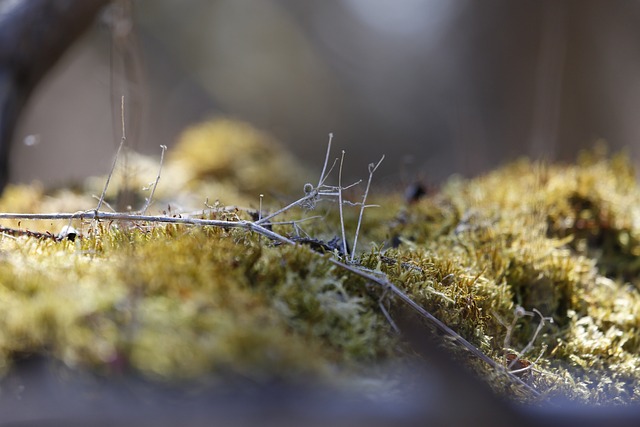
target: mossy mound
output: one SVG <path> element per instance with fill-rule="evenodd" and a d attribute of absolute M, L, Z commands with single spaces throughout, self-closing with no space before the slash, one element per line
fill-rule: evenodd
<path fill-rule="evenodd" d="M 272 248 L 245 232 L 230 232 L 213 229 L 188 229 L 179 225 L 142 230 L 112 230 L 95 238 L 88 235 L 78 242 L 41 240 L 27 237 L 3 239 L 1 272 L 2 314 L 0 318 L 0 338 L 3 366 L 8 367 L 12 354 L 41 353 L 52 355 L 72 367 L 89 367 L 105 374 L 121 374 L 134 371 L 149 377 L 167 381 L 186 380 L 216 380 L 220 378 L 247 378 L 260 382 L 279 378 L 293 381 L 308 378 L 330 378 L 329 372 L 367 362 L 374 362 L 394 340 L 386 336 L 386 325 L 378 319 L 367 300 L 355 292 L 347 292 L 346 276 L 307 248 Z"/>
<path fill-rule="evenodd" d="M 515 306 L 531 311 L 535 309 L 555 322 L 546 325 L 524 357 L 527 364 L 542 355 L 527 380 L 544 395 L 560 395 L 590 402 L 609 403 L 637 402 L 640 397 L 638 331 L 640 316 L 637 267 L 638 203 L 640 194 L 631 165 L 624 156 L 606 157 L 593 152 L 584 154 L 577 165 L 548 165 L 523 159 L 472 181 L 453 180 L 436 195 L 402 209 L 392 227 L 395 239 L 402 242 L 391 256 L 419 267 L 421 274 L 409 274 L 396 267 L 387 270 L 389 276 L 400 283 L 423 306 L 498 361 L 505 353 L 517 354 L 527 347 L 539 322 L 539 317 L 525 317 L 512 324 Z"/>
<path fill-rule="evenodd" d="M 329 260 L 345 255 L 331 240 L 342 232 L 336 203 L 319 203 L 312 213 L 297 206 L 264 225 L 298 242 L 295 246 L 276 243 L 246 230 L 159 224 L 143 221 L 73 222 L 83 235 L 73 242 L 44 235 L 5 235 L 0 241 L 0 363 L 6 372 L 16 355 L 33 353 L 51 355 L 71 367 L 84 367 L 108 376 L 134 373 L 162 382 L 270 381 L 274 379 L 330 381 L 371 375 L 371 368 L 407 357 L 407 348 L 393 331 L 402 301 Z M 373 194 L 369 202 L 381 206 L 365 210 L 354 266 L 387 278 L 412 299 L 503 367 L 526 368 L 517 374 L 544 397 L 562 396 L 584 402 L 627 403 L 640 401 L 640 349 L 639 208 L 640 194 L 632 166 L 623 156 L 608 157 L 594 152 L 584 155 L 576 165 L 548 165 L 524 159 L 473 180 L 452 179 L 437 193 L 404 203 L 400 194 Z M 302 190 L 304 181 L 294 167 L 285 168 L 263 156 L 289 159 L 275 144 L 265 143 L 244 126 L 225 121 L 220 131 L 208 124 L 189 132 L 174 154 L 168 155 L 152 211 L 178 217 L 196 208 L 204 217 L 228 221 L 253 220 L 288 203 L 265 196 L 262 213 L 257 211 L 257 193 Z M 31 212 L 56 209 L 75 211 L 88 197 L 84 192 L 48 192 L 35 185 L 9 188 L 0 201 L 1 210 Z M 215 163 L 226 159 L 194 155 L 213 146 L 197 141 L 209 134 L 220 135 L 219 150 L 240 147 L 245 156 L 240 165 L 231 157 L 224 167 Z M 505 374 L 473 361 L 471 365 L 499 392 L 504 392 Z M 344 206 L 344 227 L 351 245 L 359 214 L 359 206 Z M 21 229 L 57 231 L 64 223 L 24 221 L 3 224 Z M 203 210 L 205 199 L 217 199 L 214 188 L 231 197 Z M 465 364 L 470 359 L 456 344 L 446 344 Z M 138 183 L 152 182 L 157 171 L 149 166 Z M 360 190 L 352 189 L 344 196 L 360 202 Z M 173 179 L 176 170 L 194 172 Z M 260 187 L 259 173 L 264 173 L 264 190 Z M 223 202 L 246 207 L 225 208 Z M 143 158 L 133 164 L 154 164 Z M 138 190 L 142 201 L 149 190 Z M 247 170 L 251 179 L 239 177 Z"/>

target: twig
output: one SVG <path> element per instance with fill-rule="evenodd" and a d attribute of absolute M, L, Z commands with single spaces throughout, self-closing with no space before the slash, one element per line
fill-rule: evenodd
<path fill-rule="evenodd" d="M 493 312 L 494 317 L 508 330 L 504 339 L 503 347 L 506 352 L 511 346 L 511 336 L 519 319 L 526 316 L 532 317 L 536 315 L 540 316 L 540 321 L 532 337 L 524 348 L 520 352 L 514 351 L 516 357 L 508 363 L 507 369 L 513 373 L 517 373 L 523 370 L 510 370 L 521 358 L 522 355 L 524 355 L 530 351 L 537 337 L 544 326 L 546 321 L 553 323 L 553 319 L 550 317 L 544 317 L 540 311 L 534 308 L 531 312 L 525 310 L 522 306 L 517 306 L 514 310 L 514 317 L 510 325 L 507 325 L 501 317 L 497 313 Z M 504 364 L 507 365 L 507 357 L 505 352 Z M 536 361 L 542 356 L 540 355 Z"/>
<path fill-rule="evenodd" d="M 285 221 L 276 221 L 270 222 L 270 225 L 287 225 L 294 226 L 300 223 L 309 221 L 320 218 L 321 218 L 325 217 L 321 215 L 314 215 L 314 216 L 302 218 L 301 219 Z"/>
<path fill-rule="evenodd" d="M 387 309 L 384 304 L 384 299 L 386 294 L 387 293 L 383 291 L 383 293 L 378 300 L 378 304 L 381 311 L 384 316 L 385 317 L 396 334 L 400 334 L 401 332 L 397 325 L 389 313 Z"/>
<path fill-rule="evenodd" d="M 147 199 L 144 207 L 141 214 L 145 215 L 150 205 L 156 190 L 158 183 L 160 179 L 164 158 L 165 153 L 167 149 L 167 145 L 160 145 L 162 151 L 161 152 L 160 162 L 157 175 L 151 191 L 150 195 Z"/>
<path fill-rule="evenodd" d="M 331 145 L 333 137 L 333 133 L 329 133 L 329 138 L 328 142 L 326 155 L 323 167 L 318 184 L 318 188 L 322 186 L 323 185 L 326 178 L 326 177 L 325 173 L 329 158 L 331 149 Z M 331 169 L 329 172 L 330 173 Z"/>
<path fill-rule="evenodd" d="M 343 249 L 345 260 L 348 259 L 349 251 L 347 246 L 345 228 L 343 210 L 343 200 L 342 193 L 343 189 L 342 184 L 342 175 L 345 152 L 343 149 L 341 155 L 339 172 L 338 185 L 338 193 L 339 211 L 341 230 Z"/>
<path fill-rule="evenodd" d="M 100 198 L 97 206 L 94 210 L 99 211 L 102 206 L 109 184 L 113 174 L 121 151 L 124 145 L 126 140 L 125 127 L 125 112 L 124 114 L 125 99 L 124 94 L 121 98 L 121 115 L 122 133 L 122 137 L 118 148 L 113 161 L 112 166 L 106 180 L 105 185 Z"/>
<path fill-rule="evenodd" d="M 546 350 L 546 346 L 543 347 L 538 356 L 533 362 L 528 363 L 525 367 L 518 369 L 511 369 L 514 364 L 519 360 L 519 357 L 516 353 L 516 357 L 512 363 L 508 366 L 509 371 L 513 374 L 517 374 L 522 373 L 528 371 L 533 371 L 542 374 L 550 376 L 557 376 L 549 372 L 546 372 L 535 369 L 535 368 Z"/>
<path fill-rule="evenodd" d="M 266 223 L 271 219 L 291 209 L 296 206 L 302 206 L 310 208 L 313 208 L 318 199 L 322 197 L 339 197 L 340 189 L 335 187 L 325 185 L 325 181 L 335 165 L 335 161 L 327 173 L 327 167 L 329 159 L 333 134 L 330 132 L 326 155 L 321 174 L 318 182 L 318 186 L 314 187 L 311 183 L 305 183 L 303 190 L 305 195 L 299 199 L 274 212 L 273 213 L 259 219 L 256 223 L 260 225 Z M 361 182 L 359 181 L 343 189 L 349 188 Z"/>
<path fill-rule="evenodd" d="M 377 164 L 370 163 L 368 166 L 369 176 L 362 202 L 359 215 L 351 256 L 351 260 L 352 264 L 354 261 L 359 233 L 361 226 L 363 215 L 365 208 L 370 207 L 366 205 L 366 200 L 368 196 L 373 175 L 384 159 L 386 157 L 383 155 Z"/>
<path fill-rule="evenodd" d="M 262 218 L 262 214 L 263 202 L 264 194 L 260 194 L 259 197 L 259 202 L 258 217 L 258 221 Z M 261 240 L 262 236 L 259 236 L 259 241 L 261 244 Z"/>
<path fill-rule="evenodd" d="M 255 223 L 259 225 L 268 222 L 272 218 L 278 216 L 296 206 L 301 205 L 310 200 L 314 199 L 318 196 L 318 192 L 315 188 L 314 190 L 308 193 L 303 197 L 293 202 L 286 206 L 267 216 L 262 218 Z M 306 184 L 305 187 L 306 189 L 306 186 L 311 184 Z"/>
<path fill-rule="evenodd" d="M 49 213 L 33 214 L 11 213 L 0 213 L 0 219 L 17 219 L 40 220 L 64 220 L 68 219 L 91 220 L 130 221 L 181 224 L 199 226 L 212 226 L 224 228 L 242 228 L 254 231 L 263 235 L 273 240 L 284 243 L 293 244 L 293 241 L 279 234 L 265 228 L 255 222 L 243 220 L 238 221 L 210 220 L 195 218 L 189 218 L 162 216 L 143 215 L 130 213 L 121 213 L 101 212 L 92 210 L 73 213 Z"/>
<path fill-rule="evenodd" d="M 0 226 L 0 233 L 5 236 L 17 237 L 24 236 L 30 237 L 38 239 L 47 239 L 58 240 L 57 236 L 49 232 L 38 232 L 26 230 L 10 228 L 8 227 Z"/>
<path fill-rule="evenodd" d="M 553 324 L 553 319 L 550 317 L 544 317 L 539 310 L 534 308 L 531 312 L 524 311 L 525 315 L 532 316 L 537 315 L 540 317 L 540 321 L 533 335 L 525 347 L 519 354 L 524 355 L 531 350 L 536 339 L 540 332 L 544 326 L 546 320 Z M 509 364 L 509 368 L 513 367 L 521 357 L 516 353 L 516 358 Z"/>
<path fill-rule="evenodd" d="M 112 207 L 109 203 L 103 200 L 102 203 L 105 206 L 110 210 L 113 212 L 117 212 L 117 210 Z M 92 195 L 92 198 L 97 200 L 101 200 L 100 199 L 98 196 L 94 195 Z"/>

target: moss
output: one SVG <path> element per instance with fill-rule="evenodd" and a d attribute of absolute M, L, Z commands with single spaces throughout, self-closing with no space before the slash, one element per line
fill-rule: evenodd
<path fill-rule="evenodd" d="M 281 191 L 292 190 L 291 182 L 297 177 L 302 176 L 301 169 L 296 161 L 271 137 L 246 123 L 228 119 L 218 119 L 186 129 L 177 147 L 168 154 L 169 162 L 180 170 L 189 185 L 198 186 L 204 181 L 212 181 L 222 182 L 242 191 L 257 194 L 271 188 Z"/>
<path fill-rule="evenodd" d="M 548 165 L 522 160 L 471 181 L 452 181 L 438 195 L 403 209 L 393 227 L 402 243 L 396 251 L 405 259 L 414 260 L 417 254 L 425 251 L 415 263 L 426 271 L 446 260 L 456 264 L 454 278 L 479 276 L 470 295 L 481 315 L 472 321 L 476 331 L 466 322 L 459 323 L 461 316 L 470 314 L 469 306 L 451 304 L 465 292 L 456 287 L 439 285 L 443 274 L 451 270 L 438 267 L 431 277 L 418 278 L 425 283 L 408 288 L 410 294 L 486 352 L 500 358 L 508 323 L 517 304 L 553 317 L 554 321 L 535 342 L 534 350 L 524 357 L 531 359 L 547 348 L 531 381 L 535 387 L 550 395 L 558 394 L 597 403 L 637 402 L 640 383 L 636 374 L 639 363 L 637 329 L 640 310 L 638 303 L 636 242 L 634 237 L 638 232 L 636 217 L 639 194 L 634 172 L 626 158 L 619 156 L 611 158 L 592 154 L 583 157 L 577 165 Z M 530 319 L 517 322 L 507 345 L 516 350 L 523 349 L 532 338 L 537 321 Z M 401 283 L 411 283 L 400 277 Z"/>
<path fill-rule="evenodd" d="M 388 325 L 377 313 L 371 299 L 367 297 L 364 284 L 327 262 L 326 256 L 322 257 L 307 247 L 283 247 L 276 250 L 272 248 L 264 250 L 264 254 L 254 265 L 251 282 L 257 284 L 279 313 L 293 330 L 306 337 L 317 339 L 327 347 L 336 351 L 335 357 L 339 360 L 354 362 L 374 361 L 381 357 L 392 355 L 393 338 L 388 335 Z M 270 266 L 281 264 L 281 269 L 270 268 Z"/>
<path fill-rule="evenodd" d="M 274 379 L 331 381 L 372 375 L 378 365 L 403 359 L 407 353 L 380 307 L 383 303 L 392 318 L 400 313 L 398 301 L 375 286 L 329 262 L 339 253 L 328 242 L 341 233 L 335 202 L 319 203 L 313 212 L 297 207 L 277 218 L 297 223 L 265 224 L 275 231 L 302 242 L 295 246 L 276 244 L 244 230 L 128 222 L 73 222 L 84 236 L 74 242 L 27 236 L 4 236 L 0 241 L 0 370 L 6 373 L 17 354 L 38 353 L 54 356 L 71 367 L 89 369 L 104 375 L 138 374 L 162 382 L 270 381 Z M 517 354 L 527 363 L 535 362 L 535 372 L 522 374 L 529 384 L 547 397 L 560 395 L 580 401 L 599 403 L 628 403 L 640 400 L 640 351 L 639 192 L 632 166 L 624 156 L 608 156 L 594 151 L 581 157 L 576 165 L 549 165 L 523 159 L 473 180 L 452 179 L 437 192 L 405 204 L 399 194 L 382 194 L 374 190 L 369 202 L 380 206 L 366 211 L 358 245 L 357 266 L 387 277 L 424 308 L 500 364 Z M 226 120 L 191 129 L 167 160 L 152 209 L 173 215 L 202 209 L 204 200 L 221 198 L 204 216 L 229 221 L 256 217 L 257 193 L 294 192 L 304 181 L 286 153 L 267 137 L 248 126 Z M 63 190 L 49 192 L 37 185 L 8 188 L 0 202 L 3 211 L 41 212 L 53 209 L 73 211 L 92 206 L 86 193 Z M 148 166 L 136 170 L 139 202 L 149 195 L 140 187 L 156 178 L 158 161 L 134 156 L 128 163 Z M 478 362 L 468 362 L 499 392 L 505 392 L 504 377 Z M 4 225 L 55 233 L 65 222 L 8 222 Z M 345 206 L 345 227 L 351 244 L 358 219 L 358 207 Z M 280 208 L 286 201 L 265 197 L 262 215 Z M 540 318 L 534 311 L 554 320 L 535 335 Z M 346 193 L 349 200 L 360 200 L 357 188 Z M 456 357 L 465 358 L 463 350 L 449 344 Z M 519 306 L 529 315 L 515 317 Z M 241 206 L 227 209 L 222 202 Z"/>

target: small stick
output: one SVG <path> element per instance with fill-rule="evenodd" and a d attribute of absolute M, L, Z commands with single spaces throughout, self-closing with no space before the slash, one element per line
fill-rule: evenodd
<path fill-rule="evenodd" d="M 305 196 L 293 202 L 265 217 L 260 218 L 255 224 L 262 225 L 271 219 L 287 211 L 296 206 L 314 206 L 316 200 L 322 197 L 336 197 L 341 198 L 343 190 L 347 189 L 359 184 L 362 180 L 356 182 L 345 187 L 341 187 L 341 182 L 338 187 L 328 186 L 324 184 L 328 176 L 333 169 L 338 159 L 337 158 L 327 173 L 328 160 L 330 155 L 331 145 L 333 134 L 330 133 L 326 156 L 322 172 L 319 179 L 319 185 L 315 189 L 312 184 L 308 183 L 304 185 L 304 190 Z M 342 200 L 339 205 L 351 203 L 350 202 Z M 343 231 L 343 241 L 345 240 Z M 342 161 L 340 167 L 342 170 Z M 340 172 L 340 180 L 341 178 L 341 170 Z M 346 249 L 346 244 L 343 243 Z M 343 230 L 344 232 L 344 223 Z M 343 156 L 344 159 L 344 151 Z"/>
<path fill-rule="evenodd" d="M 366 200 L 368 196 L 373 175 L 384 159 L 386 157 L 383 155 L 377 164 L 370 163 L 368 166 L 369 173 L 369 177 L 363 198 L 356 230 L 354 240 L 351 256 L 351 261 L 353 264 L 356 251 L 356 249 L 359 233 L 361 226 L 363 215 L 365 208 L 370 207 L 366 205 Z"/>
<path fill-rule="evenodd" d="M 124 94 L 121 98 L 121 115 L 122 133 L 122 137 L 118 148 L 113 161 L 111 169 L 107 177 L 106 182 L 97 206 L 94 210 L 99 211 L 102 206 L 111 178 L 113 174 L 121 151 L 124 145 L 126 140 L 125 127 L 125 112 L 124 114 L 125 99 Z"/>
<path fill-rule="evenodd" d="M 262 211 L 264 194 L 259 194 L 259 204 L 258 217 L 258 221 L 262 219 Z M 262 237 L 260 234 L 258 238 L 260 243 L 262 242 Z"/>
<path fill-rule="evenodd" d="M 279 234 L 265 228 L 254 222 L 244 220 L 236 221 L 214 220 L 208 220 L 196 218 L 190 218 L 163 216 L 144 215 L 125 213 L 115 213 L 92 210 L 81 211 L 74 213 L 47 213 L 33 214 L 11 213 L 0 213 L 0 219 L 19 219 L 42 220 L 65 220 L 69 219 L 88 220 L 132 221 L 161 223 L 182 224 L 198 226 L 212 226 L 224 228 L 242 228 L 254 231 L 263 235 L 273 240 L 283 243 L 294 244 L 295 242 Z"/>
<path fill-rule="evenodd" d="M 160 178 L 164 159 L 165 152 L 167 149 L 167 145 L 160 145 L 162 151 L 161 152 L 160 162 L 158 172 L 149 197 L 148 197 L 142 212 L 143 216 L 147 212 L 152 200 Z"/>
<path fill-rule="evenodd" d="M 534 316 L 534 313 L 540 317 L 540 321 L 533 335 L 525 347 L 520 353 L 520 354 L 524 355 L 530 351 L 533 346 L 536 339 L 545 324 L 545 321 L 550 321 L 548 322 L 553 323 L 553 319 L 550 317 L 544 317 L 540 311 L 535 308 L 532 309 L 533 313 L 524 311 L 526 315 Z M 520 358 L 520 356 L 516 355 L 516 358 L 509 364 L 509 368 L 513 367 Z"/>
<path fill-rule="evenodd" d="M 378 301 L 378 304 L 381 311 L 384 316 L 385 317 L 396 334 L 400 334 L 402 332 L 401 331 L 389 313 L 387 309 L 384 304 L 383 300 L 385 296 L 386 291 L 383 291 L 383 293 L 380 297 Z"/>
<path fill-rule="evenodd" d="M 344 219 L 343 213 L 342 180 L 343 163 L 345 154 L 345 152 L 343 149 L 342 152 L 340 163 L 338 185 L 338 191 L 339 211 L 341 227 L 342 242 L 343 246 L 343 251 L 346 259 L 348 259 L 349 253 L 346 241 L 346 237 Z"/>
<path fill-rule="evenodd" d="M 316 199 L 322 194 L 327 195 L 330 193 L 325 193 L 320 190 L 323 186 L 328 174 L 326 171 L 330 154 L 332 141 L 333 137 L 333 133 L 329 133 L 329 138 L 326 155 L 322 171 L 319 180 L 318 188 L 314 188 L 312 184 L 308 183 L 304 185 L 305 196 L 276 211 L 268 216 L 259 219 L 256 224 L 260 225 L 296 206 L 303 205 Z M 333 165 L 329 171 L 329 174 L 333 168 Z"/>
<path fill-rule="evenodd" d="M 318 185 L 318 188 L 322 186 L 326 178 L 325 174 L 330 154 L 332 141 L 333 137 L 333 133 L 329 133 L 329 138 L 328 142 L 326 155 L 322 171 L 320 177 Z"/>
<path fill-rule="evenodd" d="M 118 211 L 112 207 L 109 203 L 103 200 L 103 202 L 102 204 L 108 208 L 110 210 L 114 213 Z M 97 200 L 100 200 L 99 196 L 93 195 L 90 197 Z"/>
<path fill-rule="evenodd" d="M 316 198 L 319 194 L 315 188 L 314 190 L 303 197 L 295 201 L 284 207 L 269 215 L 260 219 L 260 220 L 255 223 L 259 225 L 263 224 L 270 220 L 270 219 L 279 215 L 287 211 L 295 206 L 300 205 L 309 200 Z"/>
<path fill-rule="evenodd" d="M 540 318 L 540 321 L 532 337 L 524 349 L 517 353 L 515 358 L 509 362 L 507 368 L 510 369 L 520 360 L 520 355 L 524 355 L 531 350 L 537 337 L 544 326 L 546 320 L 553 324 L 553 319 L 550 317 L 544 317 L 540 311 L 534 308 L 532 312 L 526 311 L 522 306 L 517 306 L 514 311 L 514 318 L 510 325 L 507 325 L 500 317 L 497 313 L 493 313 L 494 317 L 507 329 L 507 332 L 503 344 L 505 350 L 510 348 L 511 336 L 516 324 L 520 318 L 527 316 L 533 317 L 537 314 Z M 504 363 L 507 364 L 507 359 L 505 353 Z M 520 371 L 510 371 L 516 373 Z"/>

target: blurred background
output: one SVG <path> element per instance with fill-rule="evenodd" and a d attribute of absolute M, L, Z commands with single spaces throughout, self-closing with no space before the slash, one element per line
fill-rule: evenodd
<path fill-rule="evenodd" d="M 120 138 L 120 97 L 125 94 L 128 142 L 143 153 L 159 156 L 161 143 L 171 147 L 184 127 L 214 116 L 229 116 L 244 120 L 276 136 L 315 173 L 320 170 L 329 131 L 335 133 L 334 147 L 347 150 L 347 173 L 360 177 L 366 175 L 366 164 L 387 156 L 377 180 L 392 184 L 420 179 L 437 184 L 453 173 L 472 176 L 522 155 L 553 160 L 572 160 L 578 151 L 604 138 L 612 149 L 626 148 L 635 159 L 639 153 L 636 141 L 640 128 L 640 2 L 596 0 L 483 0 L 334 0 L 302 2 L 298 0 L 136 0 L 116 2 L 61 60 L 34 93 L 16 131 L 11 160 L 11 180 L 24 183 L 37 179 L 52 185 L 68 184 L 85 176 L 106 173 Z"/>

